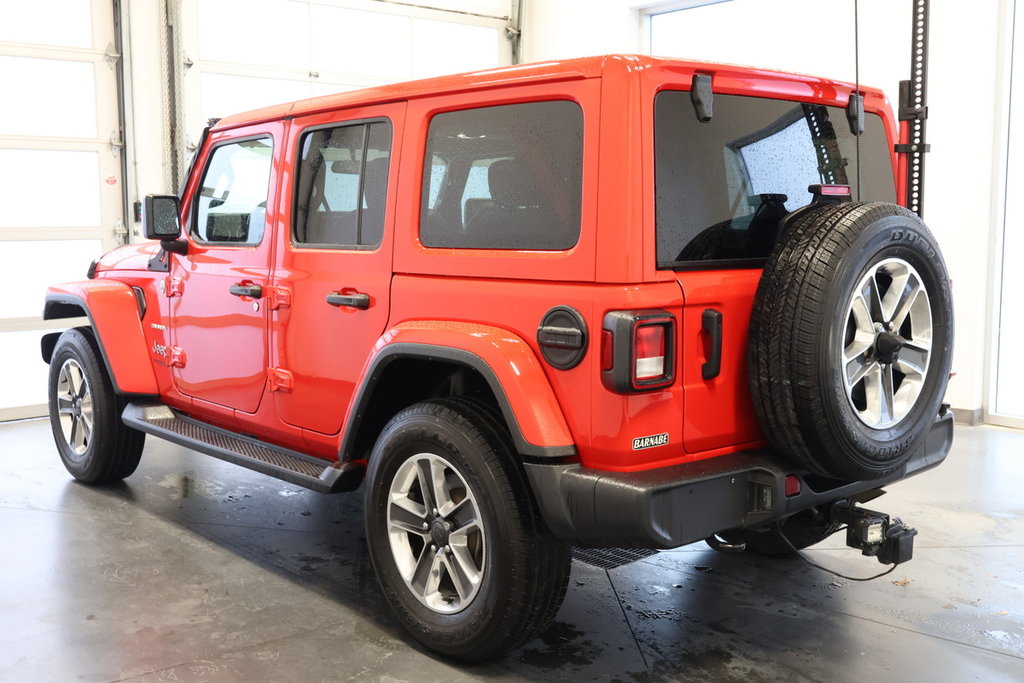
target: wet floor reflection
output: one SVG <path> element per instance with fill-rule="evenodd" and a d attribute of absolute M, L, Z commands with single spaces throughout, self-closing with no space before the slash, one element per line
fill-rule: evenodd
<path fill-rule="evenodd" d="M 698 544 L 608 569 L 575 560 L 565 603 L 550 630 L 496 664 L 456 667 L 422 650 L 398 625 L 380 596 L 367 552 L 362 517 L 362 491 L 325 497 L 152 439 L 138 472 L 122 484 L 98 489 L 75 484 L 39 444 L 47 432 L 36 429 L 30 436 L 38 455 L 29 467 L 0 464 L 0 520 L 10 556 L 0 571 L 0 635 L 17 646 L 0 657 L 0 678 L 7 680 L 117 679 L 334 680 L 328 672 L 343 670 L 355 680 L 576 680 L 811 681 L 921 679 L 925 674 L 956 671 L 958 679 L 1012 680 L 1024 667 L 1024 533 L 1019 506 L 1009 500 L 984 510 L 968 499 L 951 508 L 950 493 L 980 477 L 991 478 L 991 469 L 951 461 L 947 478 L 912 484 L 881 499 L 921 530 L 915 560 L 888 577 L 865 585 L 838 579 L 791 558 L 774 560 L 745 555 L 722 555 Z M 875 573 L 881 565 L 842 548 L 838 536 L 815 551 L 815 559 L 857 576 Z M 1001 482 L 1021 465 L 1005 459 Z M 965 459 L 982 446 L 965 442 Z"/>

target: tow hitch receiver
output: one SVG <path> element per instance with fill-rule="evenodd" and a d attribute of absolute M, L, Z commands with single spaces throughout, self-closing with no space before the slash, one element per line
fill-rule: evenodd
<path fill-rule="evenodd" d="M 841 503 L 833 507 L 833 518 L 847 527 L 847 545 L 861 550 L 863 555 L 877 557 L 880 563 L 899 565 L 912 559 L 914 538 L 917 534 L 917 530 L 904 525 L 898 517 L 890 519 L 889 515 L 859 507 L 852 503 Z"/>

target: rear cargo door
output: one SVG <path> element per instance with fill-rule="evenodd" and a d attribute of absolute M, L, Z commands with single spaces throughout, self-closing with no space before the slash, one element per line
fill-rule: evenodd
<path fill-rule="evenodd" d="M 852 185 L 856 197 L 856 138 L 851 134 L 842 109 L 817 104 L 715 93 L 712 120 L 699 121 L 689 91 L 665 90 L 655 95 L 655 191 L 658 270 L 674 272 L 685 300 L 681 334 L 681 373 L 685 391 L 684 446 L 689 453 L 749 443 L 761 438 L 748 387 L 747 348 L 749 320 L 762 268 L 778 237 L 782 218 L 811 201 L 810 184 Z M 891 159 L 881 118 L 871 115 L 862 142 L 863 198 L 894 201 Z"/>

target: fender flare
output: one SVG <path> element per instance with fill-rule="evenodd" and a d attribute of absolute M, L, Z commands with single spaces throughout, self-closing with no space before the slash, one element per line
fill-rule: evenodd
<path fill-rule="evenodd" d="M 350 409 L 340 453 L 341 461 L 351 458 L 359 423 L 370 404 L 375 387 L 388 365 L 398 360 L 412 358 L 441 361 L 465 366 L 479 373 L 491 388 L 519 453 L 527 458 L 556 459 L 574 457 L 577 453 L 574 441 L 558 402 L 537 357 L 526 342 L 508 330 L 480 324 L 431 321 L 416 321 L 401 324 L 388 330 L 378 341 L 363 373 L 363 380 Z"/>
<path fill-rule="evenodd" d="M 140 314 L 140 305 L 136 294 L 130 286 L 114 280 L 91 280 L 61 284 L 49 287 L 45 298 L 43 320 L 49 320 L 85 316 L 89 319 L 100 353 L 116 392 L 120 394 L 154 395 L 160 393 L 148 351 Z M 59 332 L 45 335 L 41 342 L 44 361 L 49 363 Z"/>

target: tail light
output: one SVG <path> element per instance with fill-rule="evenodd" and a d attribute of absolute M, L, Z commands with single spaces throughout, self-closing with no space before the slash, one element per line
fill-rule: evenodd
<path fill-rule="evenodd" d="M 605 317 L 602 334 L 602 380 L 608 389 L 621 393 L 644 391 L 665 388 L 674 382 L 676 318 L 671 314 L 661 310 L 610 311 Z"/>

